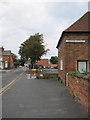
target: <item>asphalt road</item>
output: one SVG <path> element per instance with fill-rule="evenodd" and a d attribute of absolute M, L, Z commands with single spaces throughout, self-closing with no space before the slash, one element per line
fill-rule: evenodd
<path fill-rule="evenodd" d="M 86 118 L 88 117 L 88 113 L 82 109 L 81 105 L 76 102 L 72 97 L 67 88 L 62 84 L 55 80 L 37 79 L 28 79 L 26 74 L 28 73 L 27 68 L 23 74 L 24 69 L 22 67 L 15 72 L 14 71 L 6 73 L 7 74 L 3 75 L 3 86 L 5 85 L 15 78 L 20 75 L 20 77 L 18 77 L 15 83 L 8 89 L 2 94 L 2 117 L 5 118 Z M 8 82 L 5 82 L 6 81 Z"/>
<path fill-rule="evenodd" d="M 20 74 L 21 73 L 23 72 L 24 68 L 24 67 L 19 68 L 21 67 L 19 67 L 14 69 L 3 71 L 2 72 L 2 87 L 3 87 L 8 84 L 13 80 L 17 78 Z"/>

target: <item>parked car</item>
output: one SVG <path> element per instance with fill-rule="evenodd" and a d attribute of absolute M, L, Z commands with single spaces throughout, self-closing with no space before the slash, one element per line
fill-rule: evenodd
<path fill-rule="evenodd" d="M 51 66 L 51 69 L 53 69 L 53 66 Z"/>
<path fill-rule="evenodd" d="M 49 69 L 49 66 L 45 67 L 48 69 Z"/>
<path fill-rule="evenodd" d="M 55 66 L 55 69 L 58 69 L 58 66 Z"/>

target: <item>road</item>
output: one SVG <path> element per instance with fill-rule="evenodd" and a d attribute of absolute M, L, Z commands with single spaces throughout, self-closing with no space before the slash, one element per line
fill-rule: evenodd
<path fill-rule="evenodd" d="M 23 72 L 24 68 L 22 66 L 21 68 L 20 67 L 10 70 L 2 71 L 2 87 L 3 87 L 9 83 L 13 80 L 15 79 Z"/>
<path fill-rule="evenodd" d="M 18 68 L 5 73 L 3 73 L 3 80 L 2 78 L 3 87 L 7 86 L 7 84 L 10 84 L 6 90 L 4 92 L 3 90 L 2 99 L 2 117 L 5 118 L 86 118 L 88 117 L 88 113 L 82 109 L 81 105 L 76 102 L 71 95 L 66 87 L 62 84 L 61 84 L 56 80 L 37 79 L 28 79 L 26 74 L 28 73 L 28 70 L 23 68 Z M 10 82 L 12 81 L 15 80 L 13 84 L 11 85 Z"/>

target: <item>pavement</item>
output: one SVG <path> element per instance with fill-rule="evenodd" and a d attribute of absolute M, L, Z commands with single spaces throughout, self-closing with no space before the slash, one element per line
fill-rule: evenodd
<path fill-rule="evenodd" d="M 21 68 L 14 72 L 9 72 L 4 74 L 2 82 L 3 82 L 3 87 L 7 85 L 7 84 L 11 82 L 11 78 L 12 80 L 16 78 L 17 78 L 13 85 L 8 88 L 2 95 L 2 117 L 5 118 L 86 118 L 88 117 L 88 113 L 82 109 L 82 107 L 72 96 L 69 92 L 67 88 L 62 84 L 60 84 L 57 80 L 39 79 L 28 79 L 27 75 L 28 71 L 27 67 L 26 69 Z M 9 82 L 6 82 L 7 81 Z"/>

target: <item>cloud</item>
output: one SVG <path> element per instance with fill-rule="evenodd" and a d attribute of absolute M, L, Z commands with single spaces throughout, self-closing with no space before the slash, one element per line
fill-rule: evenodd
<path fill-rule="evenodd" d="M 37 32 L 43 33 L 44 37 L 45 44 L 47 44 L 46 48 L 50 48 L 50 52 L 45 56 L 42 57 L 46 58 L 50 58 L 53 55 L 57 55 L 57 51 L 56 46 L 63 30 L 64 30 L 72 24 L 78 18 L 84 13 L 82 12 L 86 12 L 87 6 L 86 8 L 86 4 L 74 3 L 63 3 L 49 2 L 51 3 L 45 2 L 26 2 L 23 0 L 21 1 L 23 2 L 19 1 L 21 0 L 13 2 L 9 0 L 8 1 L 4 0 L 0 5 L 0 39 L 1 39 L 0 43 L 7 49 L 11 49 L 14 53 L 18 54 L 19 47 L 21 43 L 25 41 L 30 35 L 34 35 Z M 80 10 L 80 5 L 83 6 L 83 11 L 81 8 Z M 73 6 L 74 4 L 74 8 Z"/>

